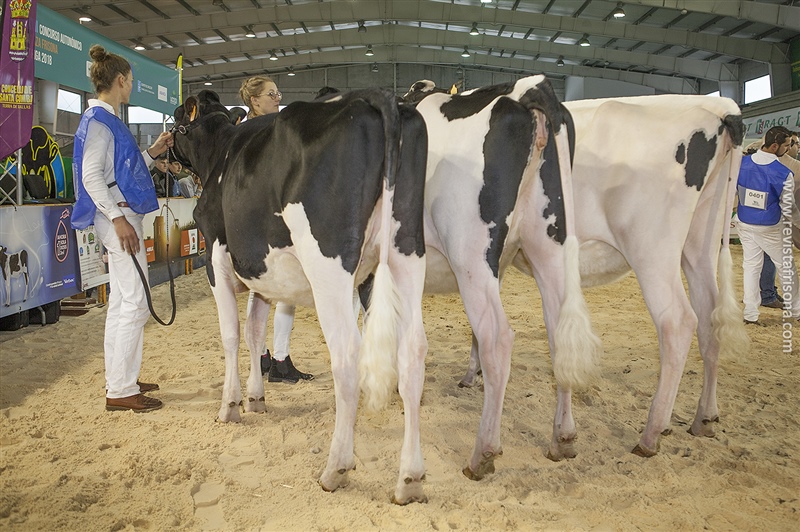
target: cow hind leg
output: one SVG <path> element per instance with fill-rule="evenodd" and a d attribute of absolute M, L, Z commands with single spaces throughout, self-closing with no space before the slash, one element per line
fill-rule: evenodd
<path fill-rule="evenodd" d="M 472 335 L 472 341 L 469 364 L 467 371 L 458 384 L 459 387 L 464 388 L 464 387 L 469 388 L 473 387 L 475 383 L 475 377 L 481 373 L 477 340 L 474 333 Z"/>
<path fill-rule="evenodd" d="M 402 294 L 400 304 L 400 323 L 398 327 L 398 389 L 404 405 L 404 439 L 401 451 L 399 475 L 392 502 L 402 505 L 414 502 L 428 502 L 423 490 L 425 470 L 420 441 L 420 406 L 424 382 L 424 362 L 427 351 L 427 343 L 422 318 L 421 300 L 424 287 L 425 267 L 425 259 L 414 256 L 406 257 L 400 255 L 393 259 L 392 269 L 398 293 Z"/>
<path fill-rule="evenodd" d="M 213 254 L 211 266 L 215 275 L 215 283 L 211 287 L 217 306 L 221 337 L 225 356 L 225 375 L 222 401 L 218 415 L 219 422 L 237 422 L 241 421 L 240 410 L 242 403 L 242 396 L 238 371 L 238 350 L 240 339 L 240 329 L 238 313 L 238 307 L 235 295 L 235 284 L 228 254 L 217 251 Z"/>
<path fill-rule="evenodd" d="M 263 377 L 261 373 L 261 355 L 264 351 L 264 342 L 266 325 L 269 316 L 270 304 L 256 294 L 253 300 L 250 311 L 246 318 L 245 329 L 245 338 L 250 354 L 250 373 L 247 383 L 247 401 L 244 406 L 246 412 L 266 412 Z"/>
<path fill-rule="evenodd" d="M 637 445 L 631 452 L 643 457 L 649 457 L 657 454 L 661 433 L 668 434 L 671 415 L 694 331 L 697 325 L 697 319 L 687 298 L 680 277 L 678 267 L 670 273 L 664 273 L 663 267 L 661 273 L 657 271 L 637 274 L 645 301 L 655 322 L 659 341 L 660 357 L 660 374 L 657 389 L 649 413 L 647 424 Z"/>

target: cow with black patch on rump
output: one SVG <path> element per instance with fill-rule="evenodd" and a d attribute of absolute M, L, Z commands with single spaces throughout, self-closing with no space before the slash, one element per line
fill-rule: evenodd
<path fill-rule="evenodd" d="M 3 282 L 5 289 L 5 297 L 4 306 L 8 307 L 11 303 L 11 290 L 13 277 L 21 277 L 25 288 L 24 295 L 22 301 L 26 302 L 29 294 L 29 284 L 28 255 L 27 251 L 23 249 L 15 253 L 8 253 L 8 248 L 4 246 L 0 245 L 0 271 L 2 272 Z"/>
<path fill-rule="evenodd" d="M 477 481 L 495 470 L 494 461 L 501 454 L 500 425 L 514 336 L 500 298 L 500 286 L 503 272 L 519 254 L 536 265 L 535 275 L 541 289 L 556 377 L 560 385 L 568 389 L 587 385 L 595 371 L 601 343 L 592 331 L 580 284 L 570 165 L 571 117 L 557 98 L 549 81 L 542 74 L 455 95 L 436 90 L 430 81 L 417 82 L 403 98 L 416 104 L 428 129 L 428 159 L 425 190 L 425 237 L 427 253 L 426 292 L 460 292 L 473 333 L 472 355 L 480 358 L 484 379 L 484 405 L 475 445 L 464 474 Z"/>
<path fill-rule="evenodd" d="M 329 457 L 319 482 L 327 492 L 347 484 L 349 471 L 354 468 L 353 438 L 360 386 L 371 409 L 386 404 L 397 380 L 404 407 L 405 435 L 401 451 L 400 470 L 393 501 L 400 504 L 426 500 L 422 486 L 425 471 L 420 447 L 419 416 L 427 343 L 422 325 L 421 302 L 425 272 L 425 255 L 422 218 L 426 135 L 421 117 L 409 106 L 398 107 L 392 94 L 375 88 L 343 94 L 323 102 L 295 102 L 279 113 L 255 118 L 235 127 L 215 92 L 203 91 L 176 110 L 175 156 L 204 179 L 204 189 L 193 215 L 209 246 L 207 271 L 218 310 L 226 367 L 220 421 L 239 421 L 242 396 L 236 362 L 240 335 L 236 292 L 249 289 L 258 293 L 244 327 L 251 363 L 245 412 L 264 412 L 265 406 L 260 361 L 268 301 L 275 300 L 315 307 L 330 352 L 336 399 L 336 421 Z M 352 307 L 353 288 L 374 272 L 374 282 L 362 339 Z"/>
<path fill-rule="evenodd" d="M 575 194 L 576 231 L 580 244 L 580 268 L 583 287 L 610 283 L 634 270 L 659 338 L 661 371 L 646 425 L 632 453 L 646 457 L 656 455 L 661 435 L 670 433 L 670 420 L 685 363 L 695 329 L 704 366 L 704 379 L 696 414 L 688 432 L 696 436 L 713 437 L 719 417 L 716 392 L 720 353 L 732 359 L 742 358 L 750 343 L 743 325 L 742 313 L 735 298 L 729 244 L 730 217 L 741 158 L 742 120 L 738 105 L 730 99 L 709 96 L 663 95 L 564 102 L 575 124 L 576 137 L 572 176 Z M 571 409 L 571 389 L 559 382 L 549 457 L 554 460 L 574 457 L 577 432 Z M 535 277 L 540 290 L 547 289 L 547 280 L 554 272 L 546 254 L 520 253 L 514 259 L 514 266 Z M 551 351 L 553 347 L 552 314 L 558 314 L 560 303 L 554 298 L 549 301 L 542 293 Z M 470 387 L 484 358 L 479 361 L 473 345 L 470 367 L 460 383 Z M 436 91 L 430 82 L 417 82 L 417 100 Z M 417 107 L 430 125 L 429 112 L 421 105 Z M 681 278 L 681 269 L 689 286 L 688 299 Z"/>

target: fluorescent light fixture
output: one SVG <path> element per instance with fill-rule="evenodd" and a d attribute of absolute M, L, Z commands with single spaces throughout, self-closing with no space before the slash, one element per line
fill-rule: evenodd
<path fill-rule="evenodd" d="M 472 27 L 469 33 L 469 34 L 473 36 L 477 36 L 480 34 L 477 25 L 477 23 L 473 23 Z"/>
<path fill-rule="evenodd" d="M 208 81 L 204 82 L 204 85 L 207 86 L 211 86 L 212 84 L 212 82 L 211 81 Z"/>
<path fill-rule="evenodd" d="M 371 45 L 369 45 L 365 53 L 366 56 L 370 56 L 370 57 L 374 55 L 374 53 Z"/>
<path fill-rule="evenodd" d="M 625 13 L 622 7 L 622 3 L 618 2 L 616 7 L 612 13 L 612 17 L 616 19 L 619 19 L 625 17 Z"/>
<path fill-rule="evenodd" d="M 145 46 L 144 46 L 141 44 L 136 44 L 134 47 L 135 50 L 140 51 L 145 50 Z"/>
<path fill-rule="evenodd" d="M 271 51 L 270 54 L 269 60 L 273 61 L 277 61 L 278 59 L 278 58 L 274 51 Z"/>
<path fill-rule="evenodd" d="M 255 38 L 256 36 L 255 31 L 254 33 L 253 26 L 251 25 L 249 26 L 247 26 L 245 36 L 248 38 Z"/>
<path fill-rule="evenodd" d="M 295 71 L 294 73 L 293 67 L 290 66 L 288 70 L 288 71 L 287 75 L 291 77 L 295 76 Z"/>
<path fill-rule="evenodd" d="M 589 47 L 590 45 L 590 43 L 586 35 L 584 35 L 578 42 L 577 44 L 582 47 Z"/>
<path fill-rule="evenodd" d="M 92 21 L 91 17 L 84 15 L 79 17 L 79 21 L 82 22 L 90 22 Z"/>
<path fill-rule="evenodd" d="M 464 58 L 470 57 L 470 54 L 466 46 L 465 46 L 463 51 L 461 54 L 462 57 L 466 57 Z"/>
<path fill-rule="evenodd" d="M 481 0 L 481 3 L 491 3 L 492 0 Z"/>

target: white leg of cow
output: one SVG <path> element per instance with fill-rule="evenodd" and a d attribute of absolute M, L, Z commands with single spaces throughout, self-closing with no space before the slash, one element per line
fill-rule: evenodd
<path fill-rule="evenodd" d="M 354 428 L 359 397 L 358 374 L 357 362 L 361 340 L 356 321 L 351 311 L 353 283 L 338 289 L 341 283 L 336 281 L 336 291 L 330 286 L 320 288 L 314 287 L 315 304 L 318 317 L 330 354 L 334 386 L 336 410 L 335 425 L 327 464 L 320 478 L 320 484 L 325 491 L 332 491 L 347 485 L 349 471 L 355 468 L 354 451 Z"/>
<path fill-rule="evenodd" d="M 253 299 L 245 324 L 245 338 L 250 354 L 250 374 L 247 381 L 247 401 L 244 406 L 246 412 L 265 412 L 264 383 L 261 371 L 261 354 L 264 353 L 265 331 L 271 305 L 256 294 Z"/>
<path fill-rule="evenodd" d="M 472 339 L 471 350 L 468 369 L 465 375 L 460 381 L 458 385 L 460 387 L 474 387 L 476 375 L 480 373 L 480 364 L 477 340 L 473 332 Z"/>
<path fill-rule="evenodd" d="M 484 385 L 484 404 L 476 442 L 468 465 L 462 472 L 471 480 L 480 480 L 487 474 L 495 472 L 494 461 L 497 456 L 502 455 L 502 448 L 500 440 L 500 424 L 506 387 L 510 372 L 510 361 L 514 335 L 503 309 L 499 295 L 499 281 L 490 275 L 482 279 L 474 269 L 468 275 L 464 273 L 457 274 L 461 295 L 470 323 L 477 340 Z"/>
<path fill-rule="evenodd" d="M 669 262 L 664 260 L 659 268 L 651 266 L 645 271 L 637 271 L 637 276 L 646 304 L 655 323 L 659 339 L 660 359 L 660 373 L 658 385 L 650 410 L 647 424 L 633 453 L 645 457 L 657 454 L 660 435 L 669 433 L 670 419 L 691 342 L 697 323 L 697 319 L 687 298 L 677 264 L 672 268 L 668 268 Z"/>
<path fill-rule="evenodd" d="M 405 430 L 400 460 L 399 476 L 392 501 L 397 504 L 406 504 L 412 502 L 428 502 L 423 490 L 425 470 L 420 441 L 420 405 L 424 382 L 424 363 L 427 350 L 427 344 L 422 317 L 421 300 L 424 287 L 425 269 L 425 258 L 399 256 L 392 260 L 392 270 L 398 292 L 402 294 L 400 314 L 400 323 L 398 327 L 398 388 L 404 407 Z"/>
<path fill-rule="evenodd" d="M 543 314 L 548 337 L 548 342 L 552 361 L 555 355 L 555 335 L 561 310 L 564 291 L 564 284 L 563 253 L 536 251 L 548 248 L 545 243 L 539 243 L 536 248 L 525 247 L 524 251 L 530 262 L 542 299 Z M 565 458 L 573 458 L 577 455 L 574 446 L 577 433 L 571 409 L 571 390 L 558 385 L 557 390 L 557 404 L 554 419 L 551 443 L 547 454 L 548 458 L 554 461 L 559 461 Z"/>
<path fill-rule="evenodd" d="M 215 277 L 215 284 L 211 287 L 217 306 L 221 337 L 225 356 L 225 375 L 222 402 L 218 416 L 219 420 L 223 422 L 237 422 L 241 420 L 239 408 L 242 404 L 242 398 L 240 382 L 238 371 L 238 350 L 240 339 L 240 328 L 237 303 L 235 295 L 235 282 L 231 264 L 228 254 L 219 248 L 216 242 L 212 255 L 212 265 Z"/>

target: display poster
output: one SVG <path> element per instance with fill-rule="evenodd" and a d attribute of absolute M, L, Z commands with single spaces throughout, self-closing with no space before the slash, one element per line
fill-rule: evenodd
<path fill-rule="evenodd" d="M 8 315 L 56 301 L 79 293 L 79 252 L 74 232 L 70 227 L 72 205 L 56 205 L 9 207 L 0 208 L 0 265 L 3 271 L 3 280 L 0 284 L 0 317 Z"/>
<path fill-rule="evenodd" d="M 36 21 L 35 60 L 35 73 L 36 77 L 62 84 L 72 88 L 89 92 L 94 91 L 89 78 L 89 68 L 91 64 L 89 50 L 93 44 L 100 44 L 108 51 L 121 55 L 131 64 L 134 77 L 134 84 L 130 99 L 130 105 L 140 106 L 171 116 L 178 104 L 179 89 L 178 72 L 125 47 L 43 6 L 39 6 Z"/>
<path fill-rule="evenodd" d="M 2 0 L 2 25 L 0 49 L 0 159 L 11 154 L 29 141 L 33 117 L 34 59 L 34 42 L 37 0 Z"/>
<path fill-rule="evenodd" d="M 109 282 L 109 274 L 107 273 L 106 263 L 103 259 L 104 253 L 104 249 L 100 241 L 95 232 L 94 226 L 90 226 L 84 230 L 76 230 L 76 238 L 78 249 L 79 262 L 80 270 L 81 290 L 86 290 Z"/>

